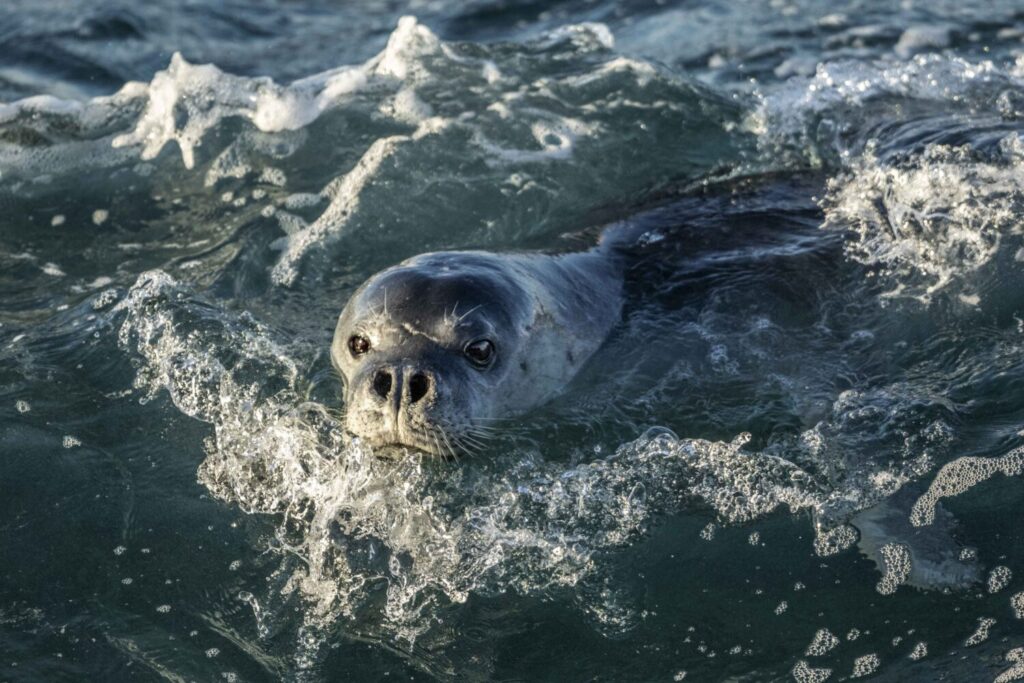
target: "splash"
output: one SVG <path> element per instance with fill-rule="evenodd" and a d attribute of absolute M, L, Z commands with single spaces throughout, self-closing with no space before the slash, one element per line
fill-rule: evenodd
<path fill-rule="evenodd" d="M 815 166 L 842 164 L 863 151 L 865 138 L 850 132 L 871 130 L 871 124 L 908 120 L 908 114 L 926 103 L 939 103 L 946 112 L 969 115 L 988 114 L 1012 119 L 1020 115 L 1012 105 L 1024 89 L 1020 68 L 1003 68 L 988 60 L 975 61 L 936 54 L 923 54 L 906 61 L 876 61 L 840 60 L 819 63 L 810 78 L 791 78 L 777 87 L 756 93 L 759 103 L 749 116 L 748 127 L 759 132 L 761 147 L 767 152 L 783 156 L 793 162 Z"/>
<path fill-rule="evenodd" d="M 186 169 L 195 167 L 195 149 L 207 133 L 229 117 L 247 118 L 259 131 L 270 133 L 300 129 L 307 126 L 328 110 L 349 101 L 360 90 L 385 86 L 414 77 L 420 72 L 416 59 L 439 48 L 439 40 L 412 17 L 403 17 L 381 53 L 363 65 L 342 67 L 299 80 L 288 86 L 278 85 L 268 78 L 246 78 L 225 73 L 213 65 L 192 65 L 178 53 L 174 54 L 167 69 L 157 73 L 149 84 L 129 83 L 121 91 L 123 96 L 144 92 L 145 108 L 132 131 L 115 137 L 112 142 L 114 147 L 141 146 L 141 159 L 154 159 L 166 144 L 177 142 Z M 410 108 L 400 108 L 399 116 Z"/>
<path fill-rule="evenodd" d="M 62 174 L 74 158 L 85 168 L 128 167 L 142 176 L 153 172 L 148 163 L 167 164 L 167 173 L 177 173 L 162 151 L 176 145 L 185 169 L 203 180 L 204 187 L 259 181 L 276 187 L 257 187 L 258 216 L 276 218 L 282 233 L 272 247 L 280 252 L 270 274 L 274 284 L 293 286 L 312 260 L 314 275 L 333 255 L 333 245 L 348 236 L 383 240 L 406 231 L 435 242 L 484 242 L 565 229 L 587 212 L 672 183 L 689 182 L 710 165 L 734 163 L 745 144 L 739 105 L 649 62 L 618 55 L 609 29 L 596 23 L 568 26 L 521 45 L 482 46 L 444 42 L 412 17 L 403 17 L 380 53 L 362 64 L 342 66 L 283 85 L 265 77 L 234 76 L 211 64 L 192 64 L 178 53 L 148 83 L 130 82 L 112 96 L 74 103 L 39 98 L 0 106 L 0 126 L 57 141 L 41 148 L 0 145 L 7 178 L 38 184 L 59 158 Z M 313 197 L 320 211 L 296 210 L 292 196 Z M 241 208 L 249 200 L 232 196 L 230 207 Z"/>
<path fill-rule="evenodd" d="M 882 298 L 911 297 L 925 302 L 955 282 L 962 284 L 961 300 L 976 305 L 981 300 L 964 281 L 994 258 L 1005 235 L 1020 232 L 1018 217 L 1024 205 L 1024 145 L 1017 134 L 1002 138 L 995 153 L 985 154 L 966 146 L 929 145 L 922 154 L 882 162 L 870 148 L 845 174 L 831 180 L 821 204 L 825 214 L 824 228 L 847 232 L 847 255 L 893 281 L 895 287 L 883 293 Z"/>
<path fill-rule="evenodd" d="M 746 434 L 728 443 L 679 438 L 665 430 L 654 430 L 603 458 L 569 467 L 530 452 L 499 453 L 476 462 L 446 466 L 413 457 L 384 460 L 342 431 L 340 422 L 325 405 L 303 401 L 298 365 L 273 338 L 273 332 L 246 315 L 233 317 L 213 309 L 167 275 L 158 271 L 144 274 L 113 312 L 124 316 L 119 341 L 139 359 L 136 386 L 148 401 L 166 389 L 176 408 L 213 426 L 198 479 L 217 497 L 250 513 L 273 515 L 279 522 L 272 549 L 303 561 L 280 578 L 281 592 L 300 594 L 308 606 L 305 617 L 311 625 L 325 626 L 339 619 L 372 618 L 396 641 L 411 643 L 433 628 L 440 609 L 465 602 L 472 593 L 539 595 L 568 590 L 601 631 L 628 629 L 637 617 L 613 589 L 596 591 L 589 588 L 610 578 L 602 559 L 607 552 L 635 544 L 659 517 L 690 505 L 709 506 L 725 524 L 748 522 L 785 507 L 792 511 L 810 508 L 820 501 L 814 483 L 800 468 L 780 458 L 745 450 Z"/>

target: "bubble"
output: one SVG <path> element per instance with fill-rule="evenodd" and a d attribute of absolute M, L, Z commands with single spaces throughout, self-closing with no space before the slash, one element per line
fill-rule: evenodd
<path fill-rule="evenodd" d="M 127 550 L 126 546 L 120 545 L 113 549 L 113 553 L 117 556 L 124 555 Z"/>
<path fill-rule="evenodd" d="M 272 167 L 266 167 L 262 169 L 259 177 L 259 181 L 265 183 L 280 187 L 284 187 L 287 183 L 287 175 L 280 169 Z"/>
<path fill-rule="evenodd" d="M 95 310 L 100 310 L 107 307 L 116 302 L 118 298 L 118 292 L 114 289 L 107 289 L 97 295 L 92 302 L 92 308 Z"/>
<path fill-rule="evenodd" d="M 25 414 L 31 410 L 30 404 L 26 401 L 22 400 L 18 400 L 15 404 L 15 408 L 18 413 Z"/>
<path fill-rule="evenodd" d="M 69 435 L 65 435 L 62 440 L 62 444 L 63 448 L 68 449 L 74 448 L 82 445 L 80 440 L 73 436 Z"/>
<path fill-rule="evenodd" d="M 775 615 L 781 615 L 787 611 L 788 607 L 788 602 L 784 600 L 779 603 L 774 610 Z"/>
<path fill-rule="evenodd" d="M 1001 673 L 994 679 L 994 683 L 1009 683 L 1024 679 L 1024 648 L 1017 647 L 1007 652 L 1005 656 L 1006 661 L 1011 663 L 1011 667 Z"/>
<path fill-rule="evenodd" d="M 980 644 L 988 639 L 990 629 L 996 622 L 994 618 L 981 617 L 978 621 L 978 625 L 976 629 L 964 642 L 965 647 L 972 647 Z"/>
<path fill-rule="evenodd" d="M 827 531 L 819 531 L 816 535 L 814 541 L 814 549 L 818 556 L 825 557 L 835 555 L 856 543 L 858 537 L 857 532 L 851 525 L 843 525 Z"/>
<path fill-rule="evenodd" d="M 748 537 L 748 543 L 752 546 L 756 546 L 760 545 L 761 541 L 760 533 L 754 530 Z"/>
<path fill-rule="evenodd" d="M 845 247 L 850 258 L 877 269 L 895 285 L 883 297 L 911 297 L 927 302 L 938 292 L 988 263 L 996 254 L 1002 234 L 1020 230 L 1015 218 L 1024 200 L 1024 183 L 1020 176 L 1021 158 L 1015 133 L 1003 140 L 998 158 L 984 158 L 966 146 L 929 145 L 921 155 L 889 162 L 877 159 L 869 148 L 848 174 L 829 181 L 827 196 L 821 202 L 826 215 L 825 227 L 843 231 L 852 236 Z M 978 305 L 977 295 L 964 293 L 965 303 Z"/>
<path fill-rule="evenodd" d="M 645 537 L 655 520 L 700 500 L 714 509 L 719 524 L 744 524 L 785 506 L 798 511 L 816 503 L 817 489 L 798 467 L 780 458 L 746 450 L 749 434 L 725 443 L 679 438 L 669 433 L 643 436 L 577 465 L 545 460 L 537 453 L 519 451 L 473 462 L 465 467 L 437 467 L 419 458 L 383 459 L 349 436 L 330 409 L 307 401 L 301 383 L 304 372 L 261 323 L 196 300 L 196 295 L 159 270 L 142 275 L 109 314 L 125 316 L 117 340 L 139 360 L 136 387 L 151 398 L 164 391 L 181 412 L 214 425 L 197 478 L 213 495 L 247 513 L 273 515 L 281 542 L 268 549 L 303 561 L 287 564 L 270 595 L 260 601 L 260 621 L 274 618 L 265 611 L 280 602 L 276 590 L 300 597 L 309 627 L 325 627 L 337 620 L 367 618 L 363 611 L 372 610 L 387 638 L 411 643 L 435 626 L 439 610 L 466 602 L 473 593 L 543 595 L 554 589 L 571 591 L 590 622 L 601 632 L 620 633 L 640 617 L 611 575 L 606 556 Z M 367 586 L 387 586 L 380 595 Z"/>
<path fill-rule="evenodd" d="M 928 652 L 927 643 L 922 641 L 916 643 L 910 654 L 908 655 L 910 659 L 917 661 L 922 659 L 927 656 Z"/>
<path fill-rule="evenodd" d="M 1024 592 L 1020 592 L 1011 597 L 1011 606 L 1017 619 L 1024 619 Z"/>
<path fill-rule="evenodd" d="M 911 570 L 911 558 L 909 550 L 905 545 L 896 543 L 887 543 L 880 548 L 880 552 L 884 566 L 882 577 L 876 586 L 876 591 L 883 595 L 890 595 L 896 592 L 897 588 L 909 578 Z"/>
<path fill-rule="evenodd" d="M 812 668 L 805 660 L 799 660 L 791 671 L 792 675 L 796 683 L 822 683 L 828 679 L 832 673 L 832 669 L 824 668 Z"/>
<path fill-rule="evenodd" d="M 1012 578 L 1012 571 L 1007 567 L 1002 565 L 993 568 L 988 576 L 987 585 L 988 593 L 993 594 L 999 592 L 1005 588 L 1010 582 Z"/>
<path fill-rule="evenodd" d="M 163 604 L 156 607 L 155 610 L 159 613 L 165 614 L 170 612 L 172 608 L 167 604 Z"/>
<path fill-rule="evenodd" d="M 879 657 L 875 654 L 869 654 L 856 658 L 854 662 L 851 678 L 858 678 L 872 675 L 879 668 L 881 663 Z"/>
<path fill-rule="evenodd" d="M 962 457 L 943 466 L 934 479 L 928 489 L 914 504 L 911 514 L 911 521 L 914 526 L 921 526 L 933 523 L 935 518 L 935 507 L 941 499 L 961 494 L 979 483 L 988 479 L 998 473 L 1008 476 L 1020 475 L 1024 470 L 1024 446 L 1009 452 L 1002 456 L 993 458 Z"/>
<path fill-rule="evenodd" d="M 840 641 L 833 633 L 826 628 L 822 628 L 817 631 L 814 636 L 811 643 L 807 648 L 805 652 L 805 656 L 814 657 L 822 656 L 836 647 Z"/>

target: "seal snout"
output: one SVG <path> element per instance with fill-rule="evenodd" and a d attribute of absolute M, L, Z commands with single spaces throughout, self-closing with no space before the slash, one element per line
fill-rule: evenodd
<path fill-rule="evenodd" d="M 371 380 L 373 394 L 377 396 L 380 400 L 389 402 L 396 413 L 417 403 L 431 392 L 436 382 L 433 371 L 412 367 L 381 366 L 373 374 Z"/>

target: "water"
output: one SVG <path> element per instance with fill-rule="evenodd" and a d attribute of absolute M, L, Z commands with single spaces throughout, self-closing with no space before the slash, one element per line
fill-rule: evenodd
<path fill-rule="evenodd" d="M 1024 18 L 1013 3 L 601 2 L 274 2 L 86 3 L 51 0 L 0 7 L 0 474 L 0 664 L 3 680 L 97 679 L 244 680 L 845 680 L 1015 680 L 1024 674 L 1024 547 L 1016 513 L 1024 503 L 1024 272 Z M 632 252 L 623 322 L 560 400 L 516 422 L 478 457 L 454 463 L 376 457 L 339 427 L 340 387 L 326 354 L 336 317 L 351 291 L 376 270 L 428 249 L 586 249 L 603 223 L 637 222 L 648 232 Z"/>

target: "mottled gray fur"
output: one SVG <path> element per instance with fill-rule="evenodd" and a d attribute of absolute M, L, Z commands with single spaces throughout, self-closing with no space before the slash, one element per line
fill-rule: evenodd
<path fill-rule="evenodd" d="M 622 301 L 622 274 L 619 260 L 606 245 L 587 252 L 559 255 L 527 254 L 498 254 L 474 251 L 423 254 L 374 275 L 355 292 L 339 317 L 331 352 L 333 362 L 345 381 L 346 427 L 372 446 L 403 445 L 434 454 L 451 455 L 470 450 L 494 429 L 494 419 L 519 414 L 554 397 L 598 348 L 620 316 Z M 484 368 L 466 357 L 466 346 L 481 339 L 493 342 L 493 360 Z M 348 342 L 355 334 L 369 340 L 369 351 L 353 354 Z"/>

